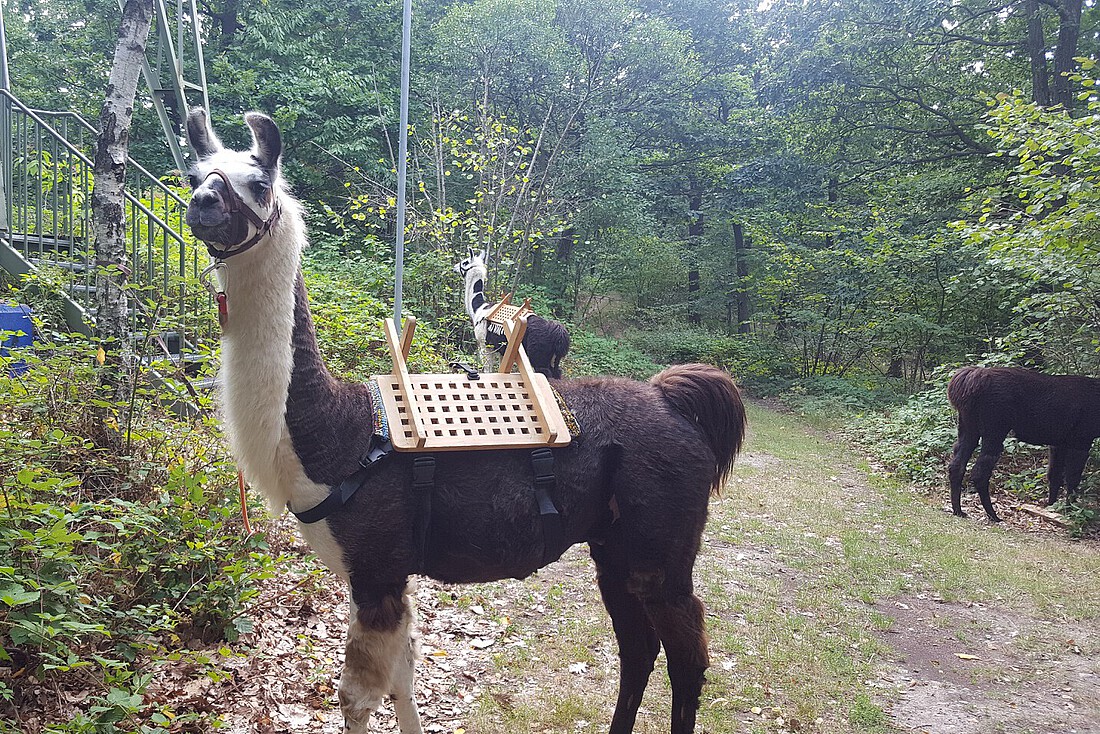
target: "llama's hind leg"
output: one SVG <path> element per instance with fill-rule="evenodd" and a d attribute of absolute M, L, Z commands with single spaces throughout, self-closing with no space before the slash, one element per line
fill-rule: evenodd
<path fill-rule="evenodd" d="M 992 504 L 989 489 L 990 478 L 1002 452 L 1005 434 L 994 440 L 983 436 L 981 450 L 972 470 L 973 481 L 983 507 L 988 517 L 991 522 L 1001 522 Z"/>
<path fill-rule="evenodd" d="M 622 556 L 612 542 L 607 545 L 591 545 L 591 553 L 597 568 L 597 580 L 604 604 L 611 618 L 619 648 L 620 686 L 609 734 L 628 734 L 632 732 L 641 701 L 660 648 L 659 638 L 644 609 L 641 599 L 630 590 L 626 568 Z"/>
<path fill-rule="evenodd" d="M 961 498 L 963 483 L 966 467 L 972 455 L 978 444 L 978 435 L 976 431 L 965 430 L 960 422 L 960 427 L 957 440 L 954 444 L 948 470 L 950 485 L 950 498 L 953 515 L 966 516 L 961 506 Z"/>
<path fill-rule="evenodd" d="M 412 696 L 415 644 L 412 638 L 413 617 L 403 583 L 381 589 L 356 587 L 353 582 L 353 598 L 345 655 L 345 660 L 339 688 L 339 698 L 344 720 L 344 734 L 367 734 L 370 730 L 370 717 L 388 695 L 394 698 L 401 734 L 423 734 Z"/>
<path fill-rule="evenodd" d="M 671 734 L 693 734 L 702 687 L 705 681 L 704 673 L 709 665 L 703 606 L 699 599 L 690 592 L 690 578 L 687 588 L 646 597 L 645 608 L 657 631 L 666 653 L 669 677 L 673 690 L 671 728 Z"/>
<path fill-rule="evenodd" d="M 1065 468 L 1064 475 L 1067 499 L 1072 502 L 1076 498 L 1084 469 L 1089 457 L 1090 448 L 1080 449 L 1065 449 Z M 1051 505 L 1058 500 L 1052 486 L 1051 495 L 1048 499 Z"/>

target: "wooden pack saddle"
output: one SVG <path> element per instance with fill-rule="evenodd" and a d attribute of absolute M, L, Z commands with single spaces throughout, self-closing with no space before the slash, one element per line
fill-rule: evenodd
<path fill-rule="evenodd" d="M 464 374 L 410 374 L 406 364 L 416 323 L 413 317 L 406 318 L 404 332 L 399 339 L 393 319 L 385 319 L 385 333 L 393 364 L 392 374 L 372 376 L 378 383 L 389 426 L 392 445 L 398 451 L 420 452 L 517 448 L 560 447 L 570 444 L 571 436 L 555 395 L 545 375 L 534 371 L 522 345 L 530 303 L 520 307 L 504 304 L 515 310 L 513 314 L 499 313 L 508 341 L 498 373 L 481 373 L 476 380 Z"/>

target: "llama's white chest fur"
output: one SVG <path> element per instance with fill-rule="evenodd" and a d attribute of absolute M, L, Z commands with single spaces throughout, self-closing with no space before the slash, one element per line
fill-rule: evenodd
<path fill-rule="evenodd" d="M 294 284 L 299 264 L 298 245 L 280 247 L 281 242 L 267 242 L 229 262 L 226 284 L 228 319 L 222 340 L 221 407 L 233 454 L 250 484 L 265 496 L 274 512 L 282 512 L 289 501 L 299 512 L 320 502 L 331 489 L 309 480 L 295 451 L 286 420 L 287 399 L 293 368 Z M 328 567 L 340 576 L 348 576 L 343 557 L 325 522 L 299 526 L 305 539 Z"/>

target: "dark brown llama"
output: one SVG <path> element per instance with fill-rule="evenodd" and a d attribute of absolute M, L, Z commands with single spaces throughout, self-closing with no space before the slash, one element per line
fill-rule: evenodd
<path fill-rule="evenodd" d="M 279 509 L 287 505 L 300 517 L 300 531 L 324 562 L 350 585 L 352 604 L 339 697 L 347 734 L 365 734 L 372 712 L 391 696 L 402 734 L 423 733 L 414 699 L 415 618 L 406 580 L 415 573 L 454 583 L 526 577 L 576 543 L 588 543 L 597 571 L 597 582 L 619 643 L 620 688 L 609 732 L 629 734 L 660 647 L 664 647 L 672 690 L 671 734 L 692 733 L 708 658 L 703 606 L 693 592 L 692 572 L 707 515 L 709 496 L 721 487 L 742 444 L 746 420 L 737 387 L 726 373 L 705 365 L 672 366 L 646 383 L 616 378 L 565 380 L 555 385 L 580 424 L 582 434 L 567 447 L 553 450 L 554 468 L 549 489 L 540 482 L 561 517 L 557 533 L 546 530 L 533 484 L 532 454 L 527 450 L 438 452 L 432 482 L 424 483 L 423 454 L 396 453 L 370 464 L 376 409 L 368 386 L 343 382 L 331 375 L 321 360 L 299 262 L 306 239 L 301 207 L 289 193 L 280 175 L 281 137 L 277 126 L 264 114 L 245 115 L 254 140 L 251 152 L 226 150 L 210 128 L 205 111 L 196 108 L 187 118 L 187 136 L 199 160 L 189 174 L 193 191 L 186 222 L 215 258 L 227 308 L 222 338 L 222 409 L 234 455 L 250 481 Z M 333 497 L 347 500 L 321 519 L 310 516 Z"/>
<path fill-rule="evenodd" d="M 1048 504 L 1056 503 L 1063 483 L 1070 498 L 1075 496 L 1094 439 L 1100 435 L 1100 379 L 1080 376 L 1050 375 L 1021 368 L 968 366 L 961 368 L 952 376 L 947 389 L 949 400 L 959 413 L 958 435 L 949 465 L 952 512 L 962 517 L 961 495 L 966 465 L 981 439 L 981 450 L 972 470 L 972 479 L 988 518 L 994 522 L 1001 521 L 993 507 L 989 492 L 989 479 L 1002 452 L 1005 439 L 1011 431 L 1018 440 L 1031 444 L 1049 446 L 1048 482 L 1049 486 Z"/>

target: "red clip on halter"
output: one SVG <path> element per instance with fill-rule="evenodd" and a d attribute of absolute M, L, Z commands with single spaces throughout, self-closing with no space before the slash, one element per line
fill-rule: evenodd
<path fill-rule="evenodd" d="M 270 190 L 274 201 L 272 210 L 267 220 L 262 220 L 256 212 L 247 206 L 231 184 L 228 176 L 220 169 L 213 169 L 207 175 L 207 179 L 211 175 L 218 175 L 226 186 L 228 209 L 229 213 L 241 213 L 255 227 L 256 231 L 252 237 L 243 242 L 224 250 L 213 247 L 210 242 L 205 242 L 211 257 L 221 260 L 246 251 L 259 242 L 279 220 L 281 212 L 274 190 Z"/>

